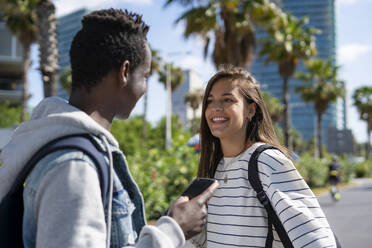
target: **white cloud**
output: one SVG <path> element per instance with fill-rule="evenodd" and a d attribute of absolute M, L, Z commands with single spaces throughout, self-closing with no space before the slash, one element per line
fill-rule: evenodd
<path fill-rule="evenodd" d="M 182 68 L 185 69 L 190 69 L 197 72 L 204 77 L 205 74 L 208 78 L 215 70 L 215 69 L 212 64 L 208 61 L 204 60 L 202 56 L 198 56 L 188 55 L 179 60 L 176 64 Z"/>
<path fill-rule="evenodd" d="M 181 59 L 177 64 L 184 69 L 191 69 L 196 70 L 204 65 L 204 62 L 202 58 L 190 55 L 188 55 Z"/>
<path fill-rule="evenodd" d="M 81 8 L 95 9 L 100 8 L 104 8 L 115 7 L 121 4 L 126 3 L 140 5 L 148 5 L 152 4 L 152 0 L 55 0 L 54 2 L 56 6 L 57 17 L 58 16 L 60 16 Z"/>
<path fill-rule="evenodd" d="M 180 58 L 176 63 L 176 65 L 181 67 L 182 69 L 186 70 L 188 69 L 198 73 L 201 77 L 203 81 L 203 82 L 207 82 L 211 76 L 215 73 L 215 69 L 213 64 L 208 60 L 204 60 L 202 56 L 189 55 L 182 58 Z"/>
<path fill-rule="evenodd" d="M 355 61 L 360 57 L 372 51 L 372 46 L 368 45 L 367 45 L 355 43 L 353 44 L 349 44 L 341 46 L 338 50 L 338 61 L 339 61 L 341 65 L 344 64 L 350 63 Z"/>
<path fill-rule="evenodd" d="M 358 1 L 356 0 L 337 0 L 338 2 L 339 3 L 343 5 L 352 5 L 356 3 Z"/>
<path fill-rule="evenodd" d="M 175 34 L 177 34 L 179 36 L 184 37 L 185 25 L 185 24 L 182 20 L 181 22 L 172 24 L 174 29 L 173 29 Z"/>

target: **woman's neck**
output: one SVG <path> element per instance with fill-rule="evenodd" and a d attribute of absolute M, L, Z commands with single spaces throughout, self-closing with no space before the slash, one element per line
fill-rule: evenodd
<path fill-rule="evenodd" d="M 221 147 L 223 154 L 224 157 L 235 157 L 242 153 L 249 147 L 254 143 L 250 141 L 247 141 L 246 143 L 245 139 L 240 141 L 228 140 L 220 140 L 221 144 Z"/>

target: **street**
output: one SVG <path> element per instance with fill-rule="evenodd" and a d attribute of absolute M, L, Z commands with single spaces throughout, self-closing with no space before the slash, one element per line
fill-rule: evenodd
<path fill-rule="evenodd" d="M 328 192 L 318 196 L 318 199 L 325 213 L 330 224 L 341 243 L 343 248 L 367 248 L 372 247 L 372 236 L 371 232 L 372 228 L 372 179 L 355 179 L 355 185 L 344 188 L 341 191 L 341 200 L 338 202 L 333 202 Z"/>

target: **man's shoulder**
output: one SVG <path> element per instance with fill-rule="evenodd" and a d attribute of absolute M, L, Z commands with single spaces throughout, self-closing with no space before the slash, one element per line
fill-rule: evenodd
<path fill-rule="evenodd" d="M 58 167 L 59 166 L 67 165 L 76 162 L 82 162 L 87 164 L 87 166 L 91 166 L 95 169 L 95 165 L 92 159 L 86 154 L 82 151 L 77 149 L 72 148 L 70 149 L 63 149 L 52 152 L 41 159 L 37 162 L 34 168 L 30 174 L 30 175 L 35 174 L 42 175 L 47 173 L 54 168 Z"/>

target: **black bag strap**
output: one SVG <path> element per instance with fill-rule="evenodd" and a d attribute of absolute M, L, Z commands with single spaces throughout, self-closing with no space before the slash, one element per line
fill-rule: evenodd
<path fill-rule="evenodd" d="M 294 248 L 290 239 L 275 211 L 272 207 L 270 202 L 266 194 L 263 189 L 258 173 L 258 158 L 262 152 L 268 149 L 273 149 L 280 150 L 276 147 L 271 145 L 266 144 L 258 147 L 252 155 L 249 161 L 248 168 L 248 178 L 250 183 L 257 194 L 257 197 L 261 203 L 265 208 L 268 214 L 268 234 L 265 246 L 265 248 L 272 247 L 273 238 L 272 229 L 272 224 L 274 225 L 275 229 L 279 236 L 284 246 L 285 247 Z M 341 248 L 341 244 L 338 239 L 336 235 L 334 234 L 335 239 L 337 248 Z"/>
<path fill-rule="evenodd" d="M 108 202 L 109 186 L 110 181 L 108 167 L 104 156 L 104 152 L 90 134 L 76 134 L 62 137 L 50 142 L 37 151 L 27 163 L 17 177 L 10 190 L 0 203 L 0 233 L 1 247 L 8 248 L 19 247 L 19 248 L 23 247 L 22 230 L 23 214 L 24 210 L 23 199 L 23 186 L 26 178 L 38 162 L 47 155 L 55 151 L 63 149 L 76 149 L 81 151 L 88 155 L 93 161 L 97 169 L 99 176 L 102 195 L 103 206 L 106 208 Z"/>
<path fill-rule="evenodd" d="M 273 226 L 272 219 L 273 218 L 268 218 L 268 227 L 267 236 L 265 244 L 265 247 L 269 247 L 271 248 L 273 243 L 274 238 L 273 235 L 272 224 Z"/>
<path fill-rule="evenodd" d="M 16 179 L 11 189 L 7 195 L 11 195 L 16 192 L 22 188 L 26 178 L 38 162 L 44 157 L 49 154 L 58 150 L 67 149 L 73 149 L 80 150 L 91 158 L 96 166 L 99 175 L 100 183 L 103 205 L 106 208 L 108 200 L 109 188 L 109 184 L 110 180 L 109 175 L 108 166 L 105 160 L 104 152 L 91 135 L 87 134 L 75 134 L 58 138 L 48 143 L 38 150 L 29 161 L 24 168 L 20 173 Z"/>
<path fill-rule="evenodd" d="M 250 183 L 257 194 L 258 199 L 265 208 L 267 212 L 268 216 L 268 235 L 265 246 L 267 248 L 271 248 L 272 246 L 273 240 L 272 225 L 274 225 L 275 229 L 281 240 L 285 248 L 293 248 L 293 245 L 289 237 L 280 220 L 272 206 L 262 186 L 261 181 L 259 178 L 258 169 L 258 158 L 262 152 L 268 149 L 275 149 L 280 150 L 272 145 L 265 144 L 258 147 L 253 153 L 249 161 L 248 168 L 248 178 Z"/>

